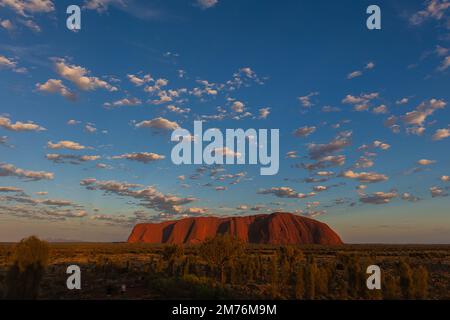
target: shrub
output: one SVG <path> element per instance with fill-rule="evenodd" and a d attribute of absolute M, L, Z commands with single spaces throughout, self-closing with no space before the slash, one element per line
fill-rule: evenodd
<path fill-rule="evenodd" d="M 49 252 L 48 242 L 39 240 L 36 236 L 32 236 L 22 240 L 16 245 L 12 259 L 12 263 L 8 271 L 6 278 L 6 299 L 37 299 L 39 291 L 39 286 L 44 274 L 48 262 Z"/>

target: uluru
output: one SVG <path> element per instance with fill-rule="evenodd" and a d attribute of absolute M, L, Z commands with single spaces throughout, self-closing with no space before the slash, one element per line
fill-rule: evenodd
<path fill-rule="evenodd" d="M 269 244 L 308 244 L 339 245 L 343 243 L 339 236 L 326 224 L 313 219 L 283 212 L 277 212 L 270 214 L 263 214 L 248 216 L 218 217 L 192 217 L 158 223 L 145 223 L 137 224 L 133 229 L 128 239 L 128 243 L 152 243 L 175 244 L 195 244 L 218 235 L 227 234 L 237 238 L 246 243 Z"/>

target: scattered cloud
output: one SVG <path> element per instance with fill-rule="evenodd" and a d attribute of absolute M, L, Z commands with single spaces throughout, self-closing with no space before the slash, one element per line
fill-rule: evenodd
<path fill-rule="evenodd" d="M 9 31 L 10 31 L 14 29 L 14 25 L 12 23 L 9 19 L 3 20 L 0 19 L 0 26 Z"/>
<path fill-rule="evenodd" d="M 410 17 L 409 22 L 413 25 L 419 25 L 430 19 L 439 20 L 443 19 L 446 15 L 445 16 L 446 11 L 450 8 L 450 3 L 446 0 L 429 0 L 425 2 L 427 6 L 423 9 L 417 12 Z"/>
<path fill-rule="evenodd" d="M 217 5 L 218 4 L 218 0 L 196 0 L 196 5 L 203 9 L 208 9 L 213 7 Z"/>
<path fill-rule="evenodd" d="M 324 144 L 320 144 L 310 143 L 308 146 L 309 157 L 314 160 L 320 159 L 332 153 L 340 151 L 351 144 L 351 140 L 352 132 L 350 131 L 346 131 L 344 132 L 340 132 L 331 142 Z"/>
<path fill-rule="evenodd" d="M 232 110 L 237 113 L 241 113 L 244 112 L 245 107 L 244 103 L 243 103 L 239 101 L 234 101 L 231 107 Z"/>
<path fill-rule="evenodd" d="M 380 182 L 388 180 L 388 178 L 386 175 L 373 172 L 362 172 L 358 173 L 351 170 L 348 170 L 343 172 L 340 176 L 346 178 L 359 180 L 362 183 L 373 183 Z"/>
<path fill-rule="evenodd" d="M 26 122 L 26 123 L 18 121 L 19 122 L 12 123 L 10 119 L 6 117 L 0 116 L 0 127 L 2 127 L 8 130 L 13 131 L 19 132 L 22 131 L 45 131 L 46 129 L 35 123 L 30 121 Z"/>
<path fill-rule="evenodd" d="M 319 95 L 319 92 L 312 92 L 305 96 L 299 96 L 298 99 L 303 107 L 308 108 L 309 108 L 315 105 L 315 104 L 312 100 L 312 98 Z"/>
<path fill-rule="evenodd" d="M 266 119 L 270 113 L 271 108 L 265 107 L 267 108 L 261 108 L 258 110 L 259 114 L 259 119 Z"/>
<path fill-rule="evenodd" d="M 153 162 L 159 160 L 163 160 L 165 157 L 161 155 L 154 153 L 142 152 L 139 152 L 135 153 L 130 153 L 124 154 L 117 156 L 113 156 L 112 159 L 125 159 L 139 162 L 146 163 Z"/>
<path fill-rule="evenodd" d="M 398 197 L 397 193 L 393 192 L 386 192 L 388 193 L 382 192 L 375 192 L 369 195 L 365 194 L 360 195 L 360 196 L 359 200 L 364 203 L 373 204 L 384 204 L 389 203 L 392 199 Z"/>
<path fill-rule="evenodd" d="M 306 126 L 299 128 L 295 130 L 293 134 L 297 137 L 304 137 L 308 136 L 316 131 L 316 127 L 315 126 L 307 127 L 309 126 Z"/>
<path fill-rule="evenodd" d="M 93 178 L 80 180 L 80 185 L 83 186 L 89 190 L 100 190 L 105 192 L 105 194 L 113 194 L 124 197 L 129 197 L 139 201 L 141 206 L 160 212 L 177 215 L 182 213 L 184 209 L 180 206 L 194 202 L 197 199 L 190 197 L 179 197 L 169 194 L 164 194 L 158 191 L 155 187 L 151 186 L 143 187 L 142 185 L 124 182 L 110 181 L 100 181 Z M 141 187 L 143 189 L 136 189 Z"/>
<path fill-rule="evenodd" d="M 347 79 L 351 79 L 359 77 L 363 75 L 363 71 L 359 70 L 357 70 L 352 72 L 347 75 Z M 366 64 L 364 68 L 366 70 L 370 70 L 374 68 L 375 66 L 376 65 L 372 62 L 370 62 Z"/>
<path fill-rule="evenodd" d="M 448 196 L 448 194 L 444 189 L 439 187 L 434 186 L 430 188 L 430 192 L 433 198 L 438 197 L 444 197 Z"/>
<path fill-rule="evenodd" d="M 56 163 L 66 163 L 75 164 L 77 165 L 84 162 L 90 161 L 94 161 L 100 159 L 100 156 L 94 155 L 82 155 L 62 154 L 47 154 L 46 157 L 47 159 Z"/>
<path fill-rule="evenodd" d="M 0 192 L 5 193 L 11 192 L 14 193 L 19 193 L 23 192 L 23 189 L 17 188 L 18 187 L 6 186 L 0 186 Z"/>
<path fill-rule="evenodd" d="M 78 150 L 82 150 L 88 148 L 76 142 L 65 140 L 64 140 L 56 143 L 54 143 L 50 141 L 47 143 L 47 147 L 50 149 L 61 149 Z"/>
<path fill-rule="evenodd" d="M 314 194 L 309 194 L 309 195 L 301 193 L 299 193 L 293 189 L 289 187 L 273 187 L 269 189 L 262 189 L 257 192 L 258 194 L 267 195 L 271 194 L 277 196 L 275 197 L 284 198 L 293 198 L 302 199 L 312 195 Z"/>
<path fill-rule="evenodd" d="M 89 91 L 95 90 L 100 88 L 112 92 L 119 90 L 107 82 L 97 77 L 88 76 L 89 71 L 83 67 L 69 64 L 63 59 L 57 59 L 55 63 L 56 72 L 65 79 L 70 81 L 75 84 L 78 88 L 82 90 Z"/>
<path fill-rule="evenodd" d="M 137 86 L 141 86 L 154 80 L 151 76 L 150 74 L 147 74 L 142 77 L 137 76 L 132 74 L 128 74 L 127 77 L 131 83 L 132 83 Z"/>
<path fill-rule="evenodd" d="M 432 137 L 432 140 L 437 141 L 441 140 L 445 138 L 450 137 L 450 130 L 448 129 L 438 129 Z"/>
<path fill-rule="evenodd" d="M 125 98 L 112 102 L 108 102 L 104 103 L 104 106 L 107 108 L 112 108 L 126 106 L 134 106 L 141 105 L 142 103 L 142 101 L 140 99 L 136 98 Z"/>
<path fill-rule="evenodd" d="M 176 122 L 160 117 L 149 120 L 147 120 L 137 123 L 134 127 L 141 128 L 150 128 L 160 130 L 174 130 L 179 128 L 179 126 Z"/>
<path fill-rule="evenodd" d="M 38 83 L 36 84 L 36 88 L 38 91 L 50 93 L 54 94 L 58 94 L 69 100 L 74 101 L 77 99 L 77 95 L 72 92 L 63 84 L 61 80 L 51 79 L 50 79 L 46 82 L 42 84 Z"/>
<path fill-rule="evenodd" d="M 434 160 L 425 159 L 421 159 L 416 163 L 423 166 L 427 166 L 435 163 L 437 162 Z"/>
<path fill-rule="evenodd" d="M 6 7 L 14 11 L 21 16 L 26 17 L 35 13 L 48 13 L 54 11 L 55 7 L 52 0 L 0 0 L 0 7 Z"/>

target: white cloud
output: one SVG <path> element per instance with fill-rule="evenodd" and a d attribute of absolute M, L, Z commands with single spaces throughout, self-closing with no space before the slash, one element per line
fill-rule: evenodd
<path fill-rule="evenodd" d="M 306 108 L 309 108 L 315 105 L 314 104 L 311 100 L 311 98 L 312 98 L 319 95 L 319 93 L 317 92 L 312 92 L 305 96 L 302 96 L 298 97 L 298 99 L 302 105 L 302 106 Z"/>
<path fill-rule="evenodd" d="M 95 161 L 101 158 L 99 157 L 101 156 L 93 155 L 83 155 L 59 154 L 47 154 L 46 157 L 47 159 L 56 163 L 63 163 L 78 164 L 89 161 Z"/>
<path fill-rule="evenodd" d="M 445 17 L 445 13 L 450 7 L 450 3 L 446 0 L 430 0 L 426 2 L 426 8 L 422 10 L 418 11 L 418 12 L 411 16 L 409 20 L 411 24 L 415 25 L 419 25 L 426 21 L 430 19 L 439 20 Z"/>
<path fill-rule="evenodd" d="M 30 14 L 39 13 L 48 13 L 54 11 L 55 7 L 52 0 L 0 0 L 0 7 L 7 7 L 14 11 L 21 16 L 26 17 Z"/>
<path fill-rule="evenodd" d="M 93 90 L 100 88 L 105 89 L 112 92 L 119 90 L 105 81 L 98 78 L 99 77 L 94 77 L 86 76 L 90 73 L 88 70 L 80 66 L 72 65 L 66 63 L 64 59 L 58 59 L 55 63 L 56 70 L 59 75 L 64 78 L 74 83 L 79 89 L 88 91 Z"/>
<path fill-rule="evenodd" d="M 4 28 L 5 29 L 10 31 L 14 29 L 14 26 L 9 19 L 5 19 L 7 20 L 0 20 L 0 26 Z"/>
<path fill-rule="evenodd" d="M 276 196 L 276 197 L 285 198 L 295 198 L 300 199 L 308 197 L 308 195 L 306 194 L 296 192 L 295 190 L 289 187 L 273 187 L 269 189 L 262 189 L 257 192 L 259 194 L 265 195 L 272 194 Z"/>
<path fill-rule="evenodd" d="M 85 128 L 86 132 L 91 133 L 95 133 L 97 130 L 97 128 L 92 124 L 86 124 L 84 128 Z"/>
<path fill-rule="evenodd" d="M 138 76 L 132 74 L 128 74 L 127 76 L 130 82 L 131 82 L 137 86 L 141 86 L 149 82 L 154 81 L 154 80 L 149 73 L 145 75 L 141 78 Z"/>
<path fill-rule="evenodd" d="M 388 113 L 388 109 L 387 109 L 386 105 L 380 105 L 380 106 L 373 108 L 372 112 L 376 114 L 384 114 Z"/>
<path fill-rule="evenodd" d="M 450 130 L 448 129 L 438 129 L 433 136 L 432 139 L 435 141 L 441 140 L 445 138 L 450 137 Z"/>
<path fill-rule="evenodd" d="M 434 186 L 430 188 L 430 192 L 433 198 L 438 197 L 444 197 L 448 196 L 448 194 L 444 189 L 439 187 Z"/>
<path fill-rule="evenodd" d="M 183 114 L 188 113 L 192 110 L 189 108 L 181 108 L 174 105 L 168 105 L 166 108 L 170 111 L 175 113 L 178 114 Z"/>
<path fill-rule="evenodd" d="M 44 84 L 37 83 L 36 86 L 37 90 L 42 91 L 40 92 L 56 93 L 72 101 L 76 100 L 76 95 L 69 90 L 62 82 L 61 80 L 51 79 L 47 80 Z"/>
<path fill-rule="evenodd" d="M 19 168 L 15 167 L 14 165 L 5 163 L 1 163 L 0 166 L 0 177 L 3 176 L 15 176 L 21 178 L 22 178 L 33 181 L 42 180 L 51 180 L 54 178 L 54 174 L 49 172 L 41 171 L 34 171 L 26 170 Z"/>
<path fill-rule="evenodd" d="M 428 101 L 424 101 L 413 111 L 407 113 L 401 117 L 402 120 L 406 125 L 410 125 L 423 127 L 426 119 L 433 114 L 436 110 L 445 108 L 446 104 L 445 100 L 431 99 Z"/>
<path fill-rule="evenodd" d="M 421 159 L 416 163 L 423 166 L 427 166 L 435 163 L 437 162 L 434 160 L 425 159 Z"/>
<path fill-rule="evenodd" d="M 147 120 L 140 122 L 135 125 L 138 128 L 150 128 L 162 130 L 174 130 L 180 127 L 177 123 L 161 117 L 160 117 L 149 120 Z"/>
<path fill-rule="evenodd" d="M 386 175 L 373 172 L 364 172 L 358 173 L 351 170 L 348 170 L 343 172 L 340 176 L 346 178 L 359 180 L 362 183 L 373 183 L 380 182 L 388 180 L 388 178 Z"/>
<path fill-rule="evenodd" d="M 125 4 L 123 0 L 85 0 L 85 2 L 83 8 L 86 9 L 91 10 L 95 10 L 100 13 L 107 11 L 110 5 L 112 5 L 116 4 L 124 6 Z"/>
<path fill-rule="evenodd" d="M 15 187 L 7 186 L 0 186 L 0 192 L 5 192 L 3 193 L 9 192 L 16 193 L 23 192 L 23 190 L 19 188 Z"/>
<path fill-rule="evenodd" d="M 304 137 L 308 136 L 316 131 L 316 127 L 314 126 L 309 127 L 307 126 L 303 126 L 305 127 L 301 127 L 295 130 L 293 134 L 298 137 Z"/>
<path fill-rule="evenodd" d="M 17 66 L 17 62 L 11 59 L 4 56 L 0 55 L 0 68 L 6 68 L 11 69 L 16 67 Z"/>
<path fill-rule="evenodd" d="M 218 0 L 196 0 L 197 5 L 201 8 L 204 9 L 208 9 L 213 7 L 218 4 Z"/>
<path fill-rule="evenodd" d="M 375 192 L 370 195 L 362 194 L 360 196 L 360 201 L 364 203 L 373 204 L 384 204 L 388 203 L 394 198 L 398 196 L 395 192 L 390 192 L 384 193 L 386 192 Z"/>
<path fill-rule="evenodd" d="M 245 112 L 244 111 L 245 105 L 241 102 L 240 101 L 236 101 L 232 104 L 231 108 L 234 112 L 239 113 Z"/>
<path fill-rule="evenodd" d="M 0 116 L 0 127 L 2 127 L 8 130 L 15 131 L 45 131 L 46 129 L 30 121 L 29 121 L 25 123 L 18 121 L 16 123 L 12 123 L 10 119 L 9 118 Z"/>
<path fill-rule="evenodd" d="M 396 101 L 396 104 L 399 105 L 403 105 L 408 103 L 409 102 L 409 98 L 403 97 L 405 98 L 402 98 Z"/>
<path fill-rule="evenodd" d="M 352 72 L 347 75 L 347 79 L 352 79 L 358 77 L 359 77 L 363 74 L 362 73 L 361 71 L 356 71 Z"/>
<path fill-rule="evenodd" d="M 76 142 L 65 140 L 54 143 L 53 144 L 50 140 L 47 144 L 47 147 L 51 149 L 63 149 L 78 150 L 82 150 L 86 148 L 86 147 Z"/>
<path fill-rule="evenodd" d="M 197 199 L 190 197 L 180 197 L 169 194 L 164 194 L 160 192 L 152 186 L 148 186 L 142 189 L 136 189 L 144 186 L 138 184 L 134 184 L 125 182 L 109 181 L 100 181 L 93 178 L 80 180 L 80 185 L 85 187 L 89 190 L 100 190 L 105 192 L 105 194 L 115 194 L 124 197 L 130 197 L 140 201 L 140 204 L 145 207 L 167 214 L 181 214 L 183 211 L 182 205 L 189 204 Z"/>
<path fill-rule="evenodd" d="M 351 144 L 351 138 L 352 134 L 349 130 L 345 132 L 340 132 L 331 142 L 324 144 L 318 144 L 312 143 L 308 145 L 308 149 L 310 158 L 316 160 L 335 152 L 340 151 Z"/>
<path fill-rule="evenodd" d="M 266 107 L 267 108 L 260 108 L 259 111 L 259 117 L 257 118 L 262 119 L 266 119 L 270 113 L 270 108 Z"/>
<path fill-rule="evenodd" d="M 110 103 L 108 102 L 104 103 L 104 105 L 106 108 L 110 108 L 126 106 L 134 106 L 141 105 L 142 103 L 142 101 L 140 99 L 136 98 L 124 98 Z"/>
<path fill-rule="evenodd" d="M 161 155 L 154 153 L 142 152 L 138 152 L 136 153 L 132 153 L 124 154 L 117 156 L 113 156 L 112 159 L 124 159 L 141 162 L 146 163 L 147 163 L 159 160 L 163 160 L 165 157 Z"/>

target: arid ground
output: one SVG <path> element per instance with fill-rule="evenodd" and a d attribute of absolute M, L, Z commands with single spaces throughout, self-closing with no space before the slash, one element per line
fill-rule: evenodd
<path fill-rule="evenodd" d="M 239 245 L 235 253 L 217 249 L 221 244 L 210 243 L 210 246 L 181 246 L 116 243 L 51 243 L 49 257 L 39 291 L 38 299 L 223 299 L 227 298 L 242 299 L 450 299 L 450 245 L 393 245 L 291 246 Z M 7 279 L 15 244 L 2 243 L 0 247 L 0 295 L 7 290 Z M 382 273 L 382 290 L 367 290 L 366 285 L 366 267 L 372 264 L 380 266 Z M 66 286 L 66 268 L 74 263 L 81 268 L 82 290 L 68 290 Z M 211 252 L 221 252 L 211 257 Z"/>

